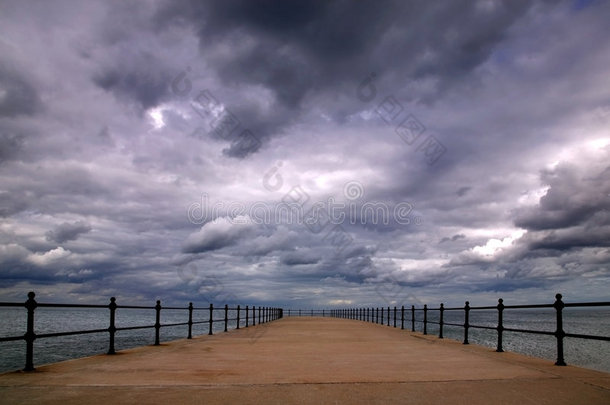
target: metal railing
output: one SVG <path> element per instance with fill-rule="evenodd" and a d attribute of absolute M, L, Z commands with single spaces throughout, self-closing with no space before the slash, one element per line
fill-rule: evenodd
<path fill-rule="evenodd" d="M 24 307 L 27 311 L 26 334 L 17 336 L 0 337 L 0 342 L 25 340 L 26 346 L 26 358 L 24 371 L 34 371 L 34 341 L 38 339 L 98 333 L 109 333 L 109 344 L 107 354 L 115 354 L 115 332 L 122 331 L 144 329 L 155 329 L 154 345 L 160 345 L 160 330 L 165 327 L 188 326 L 187 339 L 192 339 L 192 333 L 193 325 L 200 324 L 209 324 L 208 335 L 213 335 L 213 324 L 219 322 L 224 323 L 224 332 L 228 331 L 230 322 L 235 321 L 235 329 L 240 329 L 241 320 L 245 320 L 245 327 L 253 326 L 282 318 L 282 309 L 273 307 L 251 306 L 244 306 L 231 307 L 225 305 L 218 308 L 211 304 L 207 307 L 195 307 L 192 302 L 186 307 L 163 307 L 159 299 L 154 306 L 117 305 L 115 297 L 110 298 L 110 303 L 106 305 L 74 304 L 39 303 L 35 300 L 35 292 L 28 292 L 28 299 L 25 303 L 5 302 L 0 302 L 0 307 Z M 40 307 L 53 308 L 109 308 L 109 327 L 105 328 L 37 334 L 35 332 L 35 310 Z M 116 327 L 116 309 L 155 309 L 155 323 L 151 325 Z M 188 310 L 188 322 L 161 324 L 161 310 Z M 193 313 L 196 311 L 208 311 L 208 318 L 204 320 L 194 320 Z M 214 319 L 214 311 L 224 310 L 224 317 Z M 235 311 L 235 317 L 229 318 L 229 311 Z"/>
<path fill-rule="evenodd" d="M 502 298 L 498 299 L 498 304 L 494 306 L 479 306 L 471 307 L 467 300 L 464 307 L 445 307 L 442 302 L 438 308 L 430 308 L 426 305 L 421 308 L 417 308 L 413 305 L 409 308 L 404 306 L 398 307 L 351 308 L 322 310 L 286 310 L 289 316 L 326 316 L 358 320 L 395 327 L 405 328 L 405 322 L 410 322 L 412 332 L 416 332 L 416 323 L 422 325 L 422 331 L 424 335 L 428 335 L 428 325 L 433 324 L 439 327 L 438 337 L 442 339 L 444 326 L 463 327 L 463 344 L 469 344 L 469 329 L 495 330 L 497 334 L 496 352 L 503 352 L 503 338 L 504 332 L 510 332 L 554 336 L 556 340 L 556 360 L 555 365 L 562 366 L 566 365 L 564 357 L 564 338 L 573 338 L 603 341 L 610 341 L 610 336 L 604 336 L 565 332 L 563 326 L 563 308 L 610 307 L 610 302 L 563 303 L 561 294 L 556 294 L 554 303 L 550 304 L 520 305 L 504 305 Z M 549 331 L 504 327 L 504 311 L 519 309 L 544 309 L 555 309 L 555 331 Z M 470 312 L 480 310 L 497 310 L 497 324 L 493 326 L 470 324 Z M 463 323 L 445 322 L 445 311 L 463 311 Z M 438 311 L 438 321 L 430 320 L 428 314 L 433 311 Z"/>

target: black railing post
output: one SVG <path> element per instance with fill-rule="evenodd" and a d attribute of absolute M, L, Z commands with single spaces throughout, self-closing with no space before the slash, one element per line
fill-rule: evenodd
<path fill-rule="evenodd" d="M 116 331 L 115 322 L 115 313 L 117 306 L 115 297 L 111 297 L 109 306 L 110 314 L 110 321 L 108 330 L 109 334 L 109 348 L 107 354 L 115 354 L 115 335 Z"/>
<path fill-rule="evenodd" d="M 249 327 L 249 306 L 247 305 L 245 309 L 245 326 L 246 328 Z"/>
<path fill-rule="evenodd" d="M 160 338 L 159 340 L 160 334 L 160 329 L 161 325 L 160 322 L 160 318 L 161 304 L 159 299 L 158 301 L 157 299 L 155 308 L 156 312 L 156 321 L 154 326 L 155 328 L 155 341 L 154 345 L 160 345 Z"/>
<path fill-rule="evenodd" d="M 401 329 L 404 330 L 404 305 L 402 305 L 401 310 Z"/>
<path fill-rule="evenodd" d="M 560 366 L 567 366 L 564 360 L 563 345 L 563 340 L 565 336 L 565 333 L 563 329 L 562 311 L 565 306 L 562 300 L 562 294 L 556 294 L 556 300 L 553 305 L 556 310 L 556 317 L 557 321 L 555 334 L 557 341 L 557 360 L 555 365 Z"/>
<path fill-rule="evenodd" d="M 193 312 L 193 303 L 191 302 L 189 302 L 189 306 L 188 308 L 189 312 L 188 329 L 188 335 L 187 339 L 192 339 L 192 334 L 193 316 L 192 318 Z"/>
<path fill-rule="evenodd" d="M 322 316 L 325 317 L 325 311 L 323 308 L 322 312 Z"/>
<path fill-rule="evenodd" d="M 503 352 L 503 329 L 504 331 L 503 322 L 503 313 L 504 307 L 503 300 L 501 297 L 498 301 L 497 309 L 498 311 L 498 320 L 497 331 L 498 335 L 497 346 L 496 352 Z"/>
<path fill-rule="evenodd" d="M 416 306 L 412 305 L 411 310 L 411 320 L 412 332 L 415 332 L 415 307 Z"/>
<path fill-rule="evenodd" d="M 423 313 L 424 311 L 423 328 L 423 334 L 426 335 L 427 335 L 427 313 L 428 309 L 427 308 L 427 304 L 425 304 L 424 306 Z"/>
<path fill-rule="evenodd" d="M 256 324 L 256 308 L 254 305 L 252 308 L 252 325 L 255 326 Z"/>
<path fill-rule="evenodd" d="M 391 314 L 390 312 L 390 308 L 388 305 L 387 310 L 387 326 L 390 326 L 390 318 Z"/>
<path fill-rule="evenodd" d="M 227 332 L 228 330 L 228 304 L 225 304 L 224 311 L 224 332 Z"/>
<path fill-rule="evenodd" d="M 442 339 L 443 339 L 443 334 L 444 314 L 444 304 L 442 303 L 440 304 L 439 313 L 439 338 Z"/>
<path fill-rule="evenodd" d="M 468 338 L 469 324 L 469 312 L 470 310 L 469 301 L 467 301 L 466 300 L 464 309 L 465 313 L 464 324 L 464 339 L 463 344 L 469 344 Z"/>
<path fill-rule="evenodd" d="M 258 323 L 261 324 L 261 312 L 262 310 L 260 306 L 259 305 L 258 312 Z"/>
<path fill-rule="evenodd" d="M 377 324 L 379 324 L 379 308 L 377 308 L 379 307 L 375 308 L 375 319 L 376 317 L 375 322 Z"/>
<path fill-rule="evenodd" d="M 214 304 L 210 303 L 209 310 L 209 331 L 208 335 L 212 335 L 213 333 L 213 305 Z"/>
<path fill-rule="evenodd" d="M 394 308 L 394 312 L 393 327 L 396 328 L 397 314 L 397 310 L 396 305 Z"/>
<path fill-rule="evenodd" d="M 383 306 L 381 309 L 381 325 L 385 324 L 384 323 L 384 312 L 385 308 Z"/>
<path fill-rule="evenodd" d="M 26 342 L 26 360 L 25 364 L 24 371 L 34 371 L 35 369 L 33 363 L 33 344 L 36 337 L 34 330 L 34 312 L 37 306 L 37 302 L 35 300 L 35 292 L 28 292 L 28 299 L 24 304 L 27 311 L 27 329 L 24 338 Z"/>
<path fill-rule="evenodd" d="M 236 329 L 240 329 L 240 305 L 238 305 L 237 308 L 237 322 Z"/>

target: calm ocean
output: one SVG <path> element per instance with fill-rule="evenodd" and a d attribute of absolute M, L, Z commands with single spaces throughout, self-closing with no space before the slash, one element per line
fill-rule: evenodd
<path fill-rule="evenodd" d="M 98 333 L 65 337 L 38 339 L 34 345 L 34 366 L 103 353 L 108 350 L 108 333 Z M 36 330 L 37 334 L 88 329 L 108 328 L 108 309 L 84 309 L 36 308 Z M 565 359 L 568 364 L 610 372 L 610 342 L 566 338 L 564 342 Z M 564 328 L 565 332 L 610 336 L 610 310 L 564 308 Z M 555 338 L 551 336 L 504 332 L 504 350 L 555 361 L 556 354 Z M 503 326 L 516 328 L 555 331 L 555 314 L 553 309 L 545 310 L 505 310 Z M 25 358 L 25 341 L 0 342 L 0 372 L 23 369 Z M 0 308 L 0 337 L 21 335 L 25 333 L 26 313 L 24 308 Z M 154 328 L 131 331 L 120 331 L 116 333 L 115 344 L 116 351 L 154 343 Z M 154 325 L 155 310 L 117 309 L 116 327 Z M 469 338 L 471 344 L 477 344 L 495 348 L 497 337 L 496 331 L 470 329 Z M 497 311 L 471 311 L 470 324 L 494 326 L 497 320 Z M 187 338 L 188 326 L 181 326 L 161 328 L 161 342 Z M 188 312 L 184 310 L 162 310 L 161 323 L 175 323 L 188 321 Z M 463 337 L 463 328 L 444 326 L 444 337 L 462 341 Z M 463 323 L 463 311 L 445 311 L 445 322 Z M 193 325 L 193 335 L 208 334 L 208 323 Z M 194 322 L 207 320 L 208 310 L 195 311 Z M 224 328 L 224 322 L 214 322 L 214 333 L 221 333 Z M 428 324 L 428 334 L 438 334 L 438 325 Z M 214 319 L 223 319 L 224 313 L 221 309 L 214 314 Z M 431 310 L 428 318 L 433 321 L 439 320 Z M 421 331 L 422 323 L 416 323 L 416 330 Z M 229 329 L 235 328 L 235 321 L 230 321 Z M 410 321 L 405 321 L 405 329 L 410 329 Z M 228 318 L 234 318 L 236 314 L 230 313 Z M 420 311 L 416 318 L 423 317 Z M 241 327 L 246 325 L 242 318 Z"/>

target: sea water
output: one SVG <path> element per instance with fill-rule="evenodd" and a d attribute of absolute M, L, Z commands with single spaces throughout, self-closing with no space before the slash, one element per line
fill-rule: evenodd
<path fill-rule="evenodd" d="M 564 359 L 567 364 L 603 371 L 610 372 L 610 342 L 576 338 L 564 338 Z M 610 309 L 563 308 L 563 328 L 565 332 L 610 337 Z M 545 359 L 554 362 L 557 358 L 556 336 L 504 331 L 503 336 L 503 350 Z M 556 328 L 556 311 L 552 308 L 546 309 L 505 309 L 503 313 L 503 328 L 510 328 L 554 332 Z M 476 344 L 492 348 L 497 348 L 498 335 L 496 330 L 482 329 L 469 327 L 468 340 L 470 344 Z M 471 310 L 469 314 L 469 324 L 496 328 L 498 321 L 498 310 Z M 443 337 L 460 341 L 464 341 L 464 327 L 443 325 Z M 444 322 L 464 325 L 464 310 L 444 311 Z M 423 332 L 423 311 L 417 311 L 415 318 L 419 321 L 415 325 L 416 331 Z M 439 336 L 439 324 L 427 323 L 427 334 Z M 428 321 L 439 322 L 439 311 L 428 310 Z M 411 313 L 405 308 L 405 328 L 411 331 Z M 400 327 L 400 310 L 398 310 L 397 327 Z M 390 315 L 390 325 L 393 325 L 393 310 Z"/>
<path fill-rule="evenodd" d="M 34 345 L 34 367 L 65 360 L 105 353 L 109 350 L 109 332 L 35 339 Z M 35 334 L 39 334 L 98 329 L 107 329 L 109 325 L 109 310 L 105 308 L 58 308 L 38 307 L 35 311 Z M 26 312 L 25 308 L 3 307 L 0 311 L 0 337 L 23 336 L 26 330 Z M 25 340 L 0 342 L 0 372 L 22 369 L 25 364 Z M 125 349 L 154 344 L 155 340 L 155 328 L 117 331 L 115 335 L 115 350 L 119 351 Z M 151 326 L 155 324 L 156 311 L 152 309 L 141 309 L 117 308 L 115 318 L 115 327 Z M 192 325 L 192 336 L 209 334 L 209 308 L 194 311 L 193 322 L 205 322 Z M 188 337 L 188 325 L 160 327 L 160 343 Z M 188 309 L 177 310 L 161 309 L 160 324 L 188 323 Z M 213 334 L 222 333 L 224 329 L 224 309 L 215 309 L 213 316 Z M 241 310 L 240 328 L 245 326 L 245 310 Z M 227 330 L 235 329 L 237 320 L 229 320 Z M 229 310 L 228 319 L 233 319 L 237 317 L 236 311 Z M 252 325 L 252 312 L 249 310 L 249 325 Z M 256 324 L 260 323 L 257 309 Z"/>
<path fill-rule="evenodd" d="M 34 344 L 34 366 L 50 363 L 108 352 L 108 332 L 90 334 L 37 339 Z M 105 308 L 96 309 L 80 308 L 50 308 L 38 307 L 35 312 L 35 330 L 36 334 L 93 329 L 107 329 L 109 324 L 109 310 Z M 564 357 L 567 364 L 610 372 L 610 342 L 570 338 L 564 338 Z M 564 329 L 567 333 L 576 333 L 603 336 L 610 336 L 610 309 L 586 309 L 566 308 L 563 313 Z M 556 340 L 554 336 L 539 335 L 511 332 L 503 332 L 503 350 L 556 361 Z M 504 310 L 504 327 L 549 331 L 555 331 L 555 311 L 551 308 L 531 310 Z M 24 335 L 26 328 L 26 309 L 5 307 L 0 309 L 0 337 Z M 12 342 L 0 342 L 0 372 L 23 369 L 25 361 L 25 342 L 21 340 Z M 115 347 L 117 351 L 134 347 L 154 344 L 155 328 L 116 332 Z M 120 309 L 116 310 L 116 327 L 153 325 L 155 321 L 155 309 Z M 497 331 L 469 328 L 469 343 L 495 348 L 497 343 Z M 470 314 L 469 324 L 495 327 L 497 323 L 497 310 L 472 310 Z M 160 335 L 161 342 L 187 338 L 188 325 L 161 328 Z M 194 311 L 193 321 L 206 323 L 193 325 L 193 336 L 208 334 L 209 328 L 209 310 Z M 161 313 L 161 324 L 188 322 L 188 311 L 163 309 Z M 443 332 L 445 338 L 463 341 L 464 328 L 444 325 Z M 224 309 L 214 310 L 213 334 L 222 333 L 224 329 Z M 444 311 L 444 322 L 464 324 L 464 311 Z M 431 335 L 438 335 L 439 325 L 428 323 L 427 333 Z M 405 310 L 405 330 L 411 330 L 410 311 Z M 428 311 L 428 321 L 438 322 L 438 311 Z M 228 329 L 236 328 L 236 320 L 231 320 L 228 325 Z M 416 322 L 416 330 L 421 332 L 423 328 L 422 322 Z M 242 309 L 240 327 L 245 327 L 244 313 Z M 421 321 L 424 315 L 418 310 L 415 318 Z M 236 318 L 236 311 L 229 311 L 228 318 Z M 397 327 L 401 327 L 400 314 L 398 310 Z M 389 324 L 393 326 L 393 312 Z M 258 310 L 256 321 L 258 325 Z M 250 312 L 250 326 L 252 321 Z"/>

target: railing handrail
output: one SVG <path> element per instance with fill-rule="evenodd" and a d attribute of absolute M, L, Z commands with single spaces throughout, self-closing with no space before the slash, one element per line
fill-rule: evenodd
<path fill-rule="evenodd" d="M 27 311 L 27 326 L 25 334 L 18 336 L 10 336 L 0 337 L 0 342 L 26 340 L 26 359 L 24 371 L 34 371 L 33 356 L 33 342 L 37 339 L 98 333 L 109 333 L 109 348 L 107 354 L 116 354 L 114 338 L 117 331 L 144 329 L 155 329 L 155 340 L 154 345 L 160 345 L 160 329 L 165 327 L 188 326 L 188 339 L 192 339 L 192 326 L 198 324 L 209 323 L 209 335 L 213 335 L 213 323 L 224 322 L 224 332 L 228 331 L 229 322 L 236 321 L 235 329 L 239 329 L 241 320 L 245 321 L 245 327 L 249 327 L 252 319 L 252 326 L 256 326 L 257 308 L 259 324 L 279 319 L 283 317 L 283 309 L 278 307 L 247 305 L 243 307 L 239 304 L 235 307 L 224 306 L 216 307 L 211 303 L 208 307 L 195 307 L 191 301 L 187 307 L 168 306 L 164 308 L 158 299 L 155 306 L 125 305 L 117 305 L 115 296 L 110 298 L 110 303 L 106 305 L 88 304 L 38 303 L 35 299 L 35 292 L 29 292 L 27 302 L 0 302 L 0 307 L 25 307 Z M 110 313 L 109 328 L 104 328 L 35 334 L 34 312 L 38 307 L 47 308 L 69 308 L 108 309 Z M 155 323 L 151 325 L 125 326 L 116 327 L 116 309 L 143 309 L 155 311 Z M 161 323 L 160 314 L 162 310 L 177 310 L 188 311 L 188 322 Z M 208 318 L 200 321 L 193 321 L 193 312 L 197 311 L 208 310 Z M 223 318 L 215 318 L 214 314 L 218 311 L 223 311 Z M 235 317 L 228 317 L 229 310 L 237 313 Z M 244 318 L 240 317 L 242 312 L 246 313 Z"/>
<path fill-rule="evenodd" d="M 563 303 L 561 294 L 556 294 L 554 303 L 546 304 L 504 305 L 502 298 L 498 299 L 498 304 L 494 306 L 471 306 L 467 300 L 464 307 L 444 307 L 443 302 L 436 308 L 425 305 L 421 308 L 415 308 L 414 304 L 409 308 L 411 313 L 411 331 L 415 332 L 415 323 L 423 324 L 423 334 L 427 335 L 427 324 L 439 325 L 439 338 L 443 339 L 443 326 L 463 327 L 464 331 L 463 344 L 469 344 L 469 328 L 479 329 L 494 330 L 498 332 L 496 350 L 503 353 L 503 332 L 510 332 L 536 334 L 552 336 L 556 337 L 557 356 L 556 365 L 561 366 L 566 365 L 563 352 L 563 340 L 567 337 L 593 340 L 610 341 L 610 336 L 603 336 L 587 334 L 571 333 L 565 332 L 563 328 L 563 317 L 562 313 L 564 308 L 570 308 L 599 307 L 610 306 L 610 301 L 590 302 L 575 302 Z M 319 315 L 333 317 L 352 319 L 390 326 L 390 321 L 393 316 L 393 326 L 397 328 L 397 313 L 400 312 L 400 327 L 404 330 L 405 316 L 405 304 L 400 307 L 394 306 L 393 310 L 389 307 L 361 307 L 325 309 L 314 310 L 294 309 L 285 309 L 287 316 L 308 316 Z M 555 331 L 526 329 L 505 327 L 503 321 L 503 314 L 505 310 L 526 309 L 540 309 L 543 308 L 551 308 L 555 310 L 556 318 L 556 326 Z M 498 314 L 496 326 L 470 324 L 470 311 L 495 310 Z M 443 316 L 445 311 L 464 311 L 464 323 L 446 322 Z M 439 311 L 439 321 L 428 320 L 429 311 Z M 416 313 L 423 313 L 423 319 L 417 319 Z"/>

